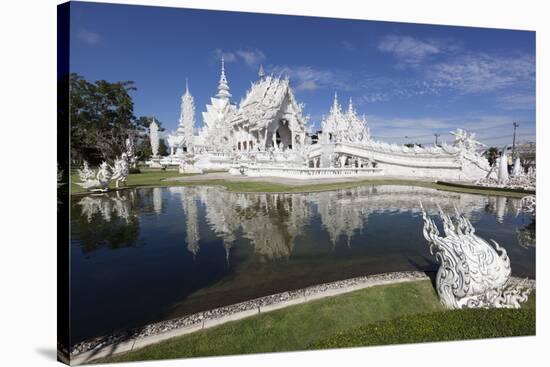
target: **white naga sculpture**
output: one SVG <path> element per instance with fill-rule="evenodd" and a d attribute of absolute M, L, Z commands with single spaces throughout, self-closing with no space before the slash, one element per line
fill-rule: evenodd
<path fill-rule="evenodd" d="M 129 167 L 128 158 L 126 154 L 127 153 L 123 153 L 120 158 L 116 159 L 113 166 L 111 167 L 113 174 L 110 180 L 115 180 L 116 184 L 116 188 L 118 188 L 120 182 L 125 183 L 129 175 Z"/>
<path fill-rule="evenodd" d="M 85 161 L 83 168 L 78 171 L 79 176 L 82 182 L 76 184 L 82 187 L 89 191 L 96 192 L 94 191 L 104 192 L 108 190 L 108 186 L 112 179 L 112 175 L 109 169 L 109 165 L 105 162 L 101 163 L 97 173 L 94 174 L 92 170 L 91 171 Z"/>
<path fill-rule="evenodd" d="M 483 239 L 475 235 L 475 229 L 467 218 L 458 211 L 455 206 L 456 214 L 454 220 L 439 208 L 440 216 L 443 222 L 445 237 L 440 237 L 438 228 L 433 220 L 426 213 L 420 202 L 424 220 L 423 235 L 430 244 L 430 251 L 441 265 L 436 276 L 436 287 L 442 303 L 447 307 L 452 309 L 465 308 L 519 308 L 521 304 L 527 301 L 531 288 L 511 281 L 511 265 L 505 249 L 500 247 L 496 241 L 492 240 L 494 247 Z"/>

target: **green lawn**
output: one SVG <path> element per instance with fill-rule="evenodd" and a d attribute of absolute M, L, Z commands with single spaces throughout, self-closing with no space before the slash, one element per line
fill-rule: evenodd
<path fill-rule="evenodd" d="M 255 316 L 179 337 L 132 352 L 112 357 L 100 362 L 130 361 L 171 358 L 270 352 L 307 349 L 309 345 L 336 332 L 347 330 L 361 324 L 391 319 L 401 315 L 444 310 L 429 280 L 416 282 L 374 287 L 334 297 L 318 300 Z"/>
<path fill-rule="evenodd" d="M 359 186 L 372 185 L 402 185 L 417 186 L 431 188 L 453 192 L 459 192 L 490 195 L 496 195 L 514 197 L 522 197 L 528 194 L 509 191 L 497 191 L 481 189 L 472 189 L 455 187 L 442 185 L 426 181 L 389 179 L 385 180 L 378 179 L 374 180 L 370 179 L 339 183 L 303 184 L 305 185 L 288 185 L 268 182 L 269 178 L 264 182 L 235 182 L 219 179 L 213 179 L 195 180 L 191 182 L 177 181 L 167 181 L 164 179 L 175 177 L 190 176 L 181 174 L 176 170 L 171 170 L 163 171 L 155 169 L 142 168 L 140 174 L 130 174 L 126 184 L 121 186 L 130 188 L 145 187 L 183 186 L 198 185 L 219 185 L 233 192 L 287 192 L 291 193 L 306 192 L 315 192 L 351 188 Z M 84 194 L 86 191 L 74 183 L 79 181 L 76 171 L 71 176 L 71 194 Z M 114 183 L 109 186 L 114 188 Z"/>
<path fill-rule="evenodd" d="M 373 287 L 338 296 L 310 302 L 228 323 L 172 339 L 131 352 L 95 361 L 100 363 L 192 357 L 271 352 L 367 345 L 419 342 L 535 334 L 535 297 L 533 292 L 528 303 L 520 310 L 482 310 L 448 311 L 441 305 L 430 281 L 413 282 Z"/>
<path fill-rule="evenodd" d="M 485 338 L 536 335 L 535 309 L 527 307 L 520 309 L 471 309 L 402 316 L 396 319 L 371 324 L 367 324 L 357 328 L 337 333 L 312 344 L 310 349 L 346 348 L 351 347 L 441 341 L 459 340 Z"/>

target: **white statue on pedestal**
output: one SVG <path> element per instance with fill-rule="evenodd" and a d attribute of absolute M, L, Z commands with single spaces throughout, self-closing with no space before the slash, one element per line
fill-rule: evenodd
<path fill-rule="evenodd" d="M 133 140 L 130 136 L 126 140 L 126 155 L 130 165 L 135 169 L 136 165 L 135 148 Z"/>
<path fill-rule="evenodd" d="M 180 159 L 179 172 L 181 174 L 202 174 L 203 170 L 195 166 L 195 157 L 193 153 L 187 153 Z"/>
<path fill-rule="evenodd" d="M 78 169 L 78 174 L 81 182 L 83 182 L 87 181 L 93 177 L 95 175 L 94 174 L 93 170 L 90 169 L 88 164 L 87 161 L 84 161 L 83 163 L 83 167 L 80 169 Z"/>
<path fill-rule="evenodd" d="M 504 148 L 501 156 L 499 159 L 498 183 L 501 184 L 505 184 L 507 183 L 509 179 L 508 170 L 508 161 L 506 152 L 506 148 Z"/>
<path fill-rule="evenodd" d="M 519 308 L 521 304 L 527 301 L 531 288 L 527 288 L 520 284 L 514 284 L 510 281 L 511 269 L 510 261 L 505 250 L 492 240 L 493 246 L 475 234 L 475 229 L 466 217 L 457 211 L 454 220 L 439 208 L 440 216 L 443 221 L 445 237 L 440 237 L 438 228 L 433 220 L 429 218 L 420 203 L 422 209 L 424 222 L 423 235 L 430 244 L 430 252 L 435 255 L 437 260 L 440 264 L 436 279 L 436 287 L 442 303 L 449 308 L 453 309 L 464 308 Z"/>
<path fill-rule="evenodd" d="M 108 190 L 108 186 L 111 182 L 112 176 L 107 163 L 103 162 L 94 177 L 93 173 L 90 175 L 81 174 L 81 172 L 85 172 L 88 167 L 86 162 L 83 169 L 79 171 L 80 178 L 84 182 L 76 183 L 80 186 L 90 191 L 97 191 L 104 192 Z"/>
<path fill-rule="evenodd" d="M 149 127 L 150 133 L 149 138 L 150 136 L 150 143 L 151 145 L 153 158 L 157 158 L 158 156 L 159 142 L 159 129 L 158 125 L 154 119 L 153 120 Z"/>
<path fill-rule="evenodd" d="M 512 175 L 516 177 L 522 175 L 523 172 L 520 159 L 519 157 L 516 157 L 512 171 Z"/>

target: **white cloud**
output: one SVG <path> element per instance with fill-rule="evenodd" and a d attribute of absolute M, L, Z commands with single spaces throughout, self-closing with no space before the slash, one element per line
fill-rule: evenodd
<path fill-rule="evenodd" d="M 342 40 L 341 43 L 342 47 L 347 50 L 350 51 L 352 51 L 356 49 L 355 45 L 351 42 L 347 40 Z"/>
<path fill-rule="evenodd" d="M 299 66 L 295 67 L 283 66 L 274 66 L 271 71 L 275 74 L 281 74 L 288 75 L 297 91 L 310 91 L 322 88 L 328 88 L 336 90 L 350 90 L 354 89 L 349 82 L 349 74 L 339 71 L 335 71 L 320 69 L 310 66 Z"/>
<path fill-rule="evenodd" d="M 502 95 L 498 97 L 497 96 L 498 106 L 506 110 L 516 110 L 535 109 L 536 101 L 535 95 L 527 93 L 525 94 L 517 93 L 512 94 Z"/>
<path fill-rule="evenodd" d="M 467 93 L 481 93 L 494 91 L 508 87 L 516 87 L 520 84 L 525 85 L 526 82 L 533 82 L 535 77 L 535 60 L 533 56 L 527 55 L 516 57 L 499 57 L 486 54 L 480 54 L 476 55 L 469 55 L 454 59 L 450 61 L 436 64 L 426 70 L 426 76 L 432 82 L 435 87 L 452 88 Z"/>
<path fill-rule="evenodd" d="M 305 80 L 298 84 L 296 88 L 298 90 L 316 90 L 320 88 L 316 81 L 312 80 Z"/>
<path fill-rule="evenodd" d="M 219 61 L 223 55 L 225 63 L 232 63 L 242 61 L 247 65 L 251 67 L 257 67 L 261 63 L 266 60 L 265 54 L 261 51 L 257 49 L 241 49 L 234 51 L 227 51 L 218 48 L 214 50 L 213 54 L 216 61 Z"/>
<path fill-rule="evenodd" d="M 92 45 L 96 44 L 101 40 L 101 36 L 98 33 L 90 31 L 84 29 L 80 29 L 77 34 L 77 38 L 81 41 L 88 44 Z"/>
<path fill-rule="evenodd" d="M 443 50 L 441 46 L 435 41 L 423 41 L 410 36 L 388 35 L 379 40 L 378 48 L 380 51 L 392 54 L 398 61 L 401 64 L 413 66 L 420 64 L 432 56 L 441 53 Z"/>
<path fill-rule="evenodd" d="M 237 60 L 237 56 L 232 52 L 227 52 L 222 50 L 218 48 L 214 50 L 214 54 L 217 61 L 219 61 L 223 55 L 223 57 L 225 62 L 229 63 L 236 62 Z"/>
<path fill-rule="evenodd" d="M 381 116 L 367 115 L 372 134 L 375 139 L 396 143 L 409 143 L 432 144 L 435 139 L 434 133 L 440 133 L 439 141 L 451 144 L 454 138 L 450 133 L 458 127 L 476 133 L 476 138 L 481 142 L 487 145 L 511 144 L 513 133 L 512 123 L 516 120 L 510 116 L 500 115 L 478 115 L 449 117 L 387 118 Z M 535 124 L 531 122 L 520 123 L 521 129 L 518 133 L 518 138 L 525 140 L 532 139 L 535 135 Z"/>
<path fill-rule="evenodd" d="M 266 59 L 266 58 L 265 54 L 261 51 L 257 49 L 253 50 L 245 50 L 241 49 L 241 50 L 236 51 L 236 53 L 248 66 L 255 67 L 257 66 Z"/>
<path fill-rule="evenodd" d="M 359 98 L 356 98 L 356 103 L 360 105 L 362 104 L 369 103 L 374 103 L 386 101 L 390 98 L 389 97 L 388 93 L 384 92 L 372 92 L 374 93 L 369 93 L 359 96 Z"/>

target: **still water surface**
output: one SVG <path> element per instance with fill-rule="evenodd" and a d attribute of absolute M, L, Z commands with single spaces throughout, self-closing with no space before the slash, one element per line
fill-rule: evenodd
<path fill-rule="evenodd" d="M 476 228 L 476 233 L 486 239 L 492 238 L 508 250 L 514 276 L 535 278 L 535 259 L 534 218 L 529 214 L 517 212 L 519 200 L 503 197 L 455 193 L 415 187 L 385 185 L 309 194 L 235 194 L 216 187 L 179 187 L 126 190 L 97 196 L 90 195 L 73 200 L 71 211 L 72 236 L 71 247 L 71 301 L 72 343 L 118 331 L 274 293 L 357 276 L 387 272 L 412 270 L 435 271 L 437 266 L 422 235 L 421 200 L 430 215 L 436 215 L 436 203 L 449 212 L 456 206 L 466 214 Z"/>

